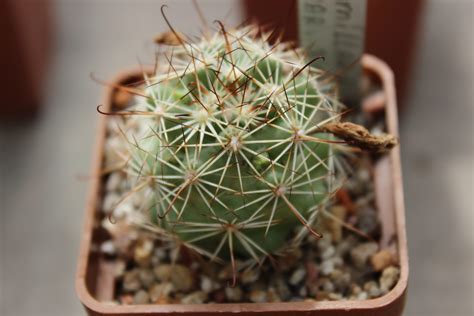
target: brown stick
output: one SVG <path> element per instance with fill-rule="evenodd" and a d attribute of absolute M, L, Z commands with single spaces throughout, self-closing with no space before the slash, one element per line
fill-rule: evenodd
<path fill-rule="evenodd" d="M 399 144 L 399 139 L 390 134 L 385 134 L 376 135 L 372 134 L 363 126 L 348 122 L 338 122 L 336 123 L 332 123 L 326 124 L 319 129 L 319 131 L 331 133 L 345 141 L 350 145 L 358 147 L 365 150 L 376 152 L 384 152 L 389 150 Z"/>

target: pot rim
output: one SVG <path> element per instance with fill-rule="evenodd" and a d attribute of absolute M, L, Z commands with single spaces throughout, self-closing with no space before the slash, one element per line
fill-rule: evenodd
<path fill-rule="evenodd" d="M 395 215 L 395 226 L 397 242 L 397 252 L 399 256 L 400 276 L 398 281 L 394 288 L 386 294 L 378 298 L 365 300 L 321 301 L 258 303 L 178 304 L 116 305 L 98 301 L 90 292 L 86 284 L 89 254 L 91 250 L 92 232 L 94 227 L 96 203 L 100 186 L 100 177 L 99 172 L 102 161 L 103 146 L 105 141 L 106 117 L 101 116 L 94 156 L 93 167 L 93 178 L 88 196 L 76 276 L 75 281 L 75 286 L 78 297 L 86 309 L 100 315 L 139 314 L 146 314 L 159 313 L 163 314 L 180 313 L 192 314 L 201 313 L 231 313 L 246 312 L 250 313 L 267 312 L 281 313 L 286 312 L 347 311 L 382 310 L 401 304 L 399 308 L 393 309 L 401 313 L 403 309 L 408 282 L 408 276 L 409 272 L 404 201 L 403 196 L 400 151 L 400 146 L 394 147 L 388 155 L 389 159 L 391 179 L 391 186 L 393 193 L 393 211 Z M 363 68 L 374 73 L 380 78 L 385 96 L 386 125 L 389 133 L 398 136 L 398 128 L 397 107 L 393 72 L 385 62 L 372 55 L 364 54 L 361 61 Z M 113 82 L 121 82 L 142 73 L 136 70 L 122 72 Z M 107 87 L 103 105 L 107 107 L 111 106 L 114 91 L 114 87 Z"/>

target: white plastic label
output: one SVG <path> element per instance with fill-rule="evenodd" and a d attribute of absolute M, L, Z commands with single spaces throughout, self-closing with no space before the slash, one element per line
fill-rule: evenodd
<path fill-rule="evenodd" d="M 347 102 L 355 102 L 359 99 L 361 68 L 358 62 L 363 53 L 365 36 L 366 0 L 298 0 L 299 34 L 300 44 L 307 49 L 310 59 L 319 56 L 324 56 L 325 61 L 317 64 L 317 66 L 337 76 L 342 99 Z"/>

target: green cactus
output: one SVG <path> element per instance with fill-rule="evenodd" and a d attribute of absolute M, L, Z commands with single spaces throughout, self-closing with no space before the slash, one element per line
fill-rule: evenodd
<path fill-rule="evenodd" d="M 340 104 L 330 96 L 331 86 L 320 79 L 324 73 L 305 61 L 305 56 L 284 43 L 272 45 L 267 42 L 268 34 L 261 34 L 256 27 L 251 26 L 226 32 L 223 28 L 211 37 L 204 36 L 197 44 L 178 37 L 180 45 L 168 49 L 164 56 L 166 62 L 159 64 L 158 71 L 152 76 L 145 75 L 144 96 L 130 110 L 130 125 L 134 126 L 134 133 L 123 133 L 129 144 L 126 171 L 135 182 L 131 193 L 144 192 L 143 209 L 152 223 L 161 229 L 179 238 L 186 245 L 214 259 L 233 260 L 237 257 L 258 259 L 264 256 L 274 253 L 289 244 L 294 231 L 307 232 L 319 237 L 312 227 L 318 210 L 329 200 L 334 180 L 333 148 L 336 143 L 328 133 L 322 133 L 318 127 L 339 119 Z"/>

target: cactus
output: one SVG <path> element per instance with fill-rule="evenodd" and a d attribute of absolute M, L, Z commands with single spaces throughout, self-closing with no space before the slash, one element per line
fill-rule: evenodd
<path fill-rule="evenodd" d="M 205 36 L 195 44 L 176 33 L 171 34 L 178 45 L 168 48 L 153 75 L 144 74 L 144 83 L 135 103 L 124 112 L 127 130 L 121 132 L 128 145 L 123 155 L 127 165 L 122 169 L 128 174 L 132 187 L 130 193 L 139 197 L 142 211 L 155 227 L 181 240 L 183 244 L 211 258 L 233 261 L 237 257 L 259 260 L 288 246 L 295 231 L 321 237 L 313 227 L 318 211 L 328 203 L 335 187 L 334 149 L 343 143 L 319 127 L 339 120 L 341 106 L 333 96 L 333 87 L 324 80 L 324 72 L 316 68 L 317 58 L 308 63 L 302 51 L 293 49 L 286 43 L 270 44 L 267 40 L 270 34 L 260 32 L 254 25 L 227 32 L 221 24 L 220 30 L 211 36 Z"/>

